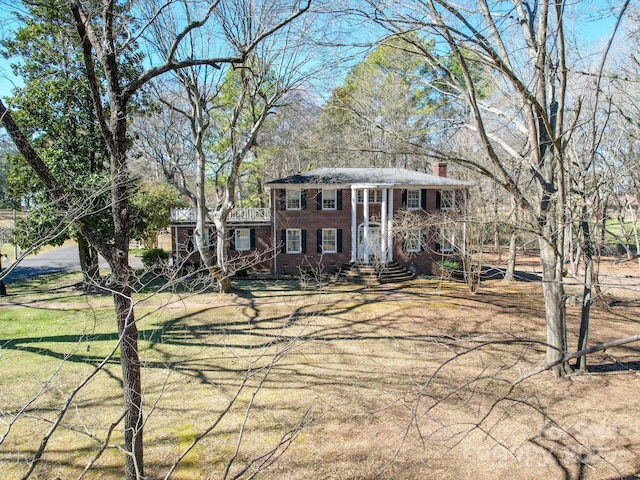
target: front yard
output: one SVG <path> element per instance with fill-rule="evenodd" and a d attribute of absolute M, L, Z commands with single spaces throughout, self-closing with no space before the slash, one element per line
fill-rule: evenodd
<path fill-rule="evenodd" d="M 544 320 L 539 283 L 487 281 L 474 296 L 461 284 L 422 279 L 409 284 L 367 288 L 346 284 L 300 286 L 299 282 L 238 281 L 234 294 L 192 293 L 140 294 L 137 309 L 144 383 L 146 472 L 149 478 L 163 478 L 179 455 L 207 430 L 212 429 L 186 454 L 171 479 L 221 478 L 231 459 L 229 479 L 249 466 L 242 479 L 260 467 L 259 479 L 282 479 L 553 478 L 630 478 L 640 475 L 640 350 L 637 343 L 591 356 L 589 373 L 558 380 L 545 373 L 519 383 L 518 379 L 544 362 Z M 77 287 L 79 275 L 64 275 L 14 287 L 0 308 L 0 440 L 0 470 L 6 480 L 19 477 L 72 390 L 107 356 L 117 343 L 110 296 L 86 295 Z M 116 354 L 78 394 L 53 437 L 34 478 L 76 478 L 99 451 L 109 429 L 121 417 L 121 373 Z M 638 333 L 640 307 L 637 292 L 618 286 L 606 290 L 612 308 L 595 307 L 592 316 L 592 343 Z M 122 478 L 123 453 L 110 446 L 84 478 Z M 579 318 L 578 307 L 569 307 L 569 344 L 575 348 Z M 110 444 L 120 443 L 121 425 L 114 427 Z M 634 281 L 621 272 L 618 278 Z"/>

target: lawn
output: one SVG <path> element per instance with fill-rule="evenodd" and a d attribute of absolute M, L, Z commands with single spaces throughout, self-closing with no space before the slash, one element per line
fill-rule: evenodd
<path fill-rule="evenodd" d="M 209 432 L 183 457 L 171 479 L 221 478 L 231 458 L 230 478 L 249 466 L 242 479 L 262 467 L 256 478 L 270 479 L 567 478 L 620 479 L 640 475 L 640 357 L 637 343 L 591 356 L 591 372 L 559 380 L 545 373 L 521 382 L 516 380 L 544 362 L 544 322 L 539 283 L 487 281 L 474 296 L 461 284 L 422 278 L 410 284 L 367 288 L 346 284 L 301 285 L 295 281 L 237 281 L 233 294 L 171 292 L 151 295 L 149 291 L 137 295 L 145 411 L 145 456 L 147 478 L 163 478 L 180 454 L 201 434 Z M 2 479 L 18 479 L 71 392 L 103 361 L 100 371 L 78 392 L 32 478 L 77 478 L 96 454 L 121 414 L 121 377 L 117 354 L 105 361 L 117 343 L 110 296 L 84 293 L 78 286 L 79 276 L 71 273 L 13 286 L 0 308 L 0 469 Z M 595 306 L 592 316 L 592 343 L 638 333 L 640 305 L 636 291 L 616 285 L 605 290 L 611 307 Z M 121 425 L 114 426 L 108 449 L 97 459 L 85 479 L 122 478 Z M 577 342 L 579 309 L 568 307 L 570 346 Z M 631 269 L 614 277 L 638 286 L 638 272 Z M 242 442 L 237 436 L 244 424 Z"/>

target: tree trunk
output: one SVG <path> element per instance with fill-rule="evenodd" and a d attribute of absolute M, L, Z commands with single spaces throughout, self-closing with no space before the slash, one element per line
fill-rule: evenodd
<path fill-rule="evenodd" d="M 219 293 L 229 293 L 232 289 L 229 266 L 226 251 L 226 243 L 227 229 L 226 218 L 230 209 L 229 207 L 224 207 L 224 206 L 215 212 L 214 221 L 216 229 L 216 252 L 217 264 L 215 270 L 215 274 L 218 285 Z"/>
<path fill-rule="evenodd" d="M 138 334 L 133 311 L 130 288 L 125 286 L 119 291 L 115 292 L 113 296 L 117 317 L 119 338 L 121 338 L 120 359 L 123 378 L 123 395 L 125 415 L 124 435 L 126 456 L 125 461 L 125 479 L 130 480 L 135 480 L 143 478 L 143 423 L 140 362 L 138 352 Z"/>
<path fill-rule="evenodd" d="M 567 352 L 565 306 L 564 290 L 561 275 L 562 265 L 561 258 L 557 256 L 552 247 L 546 244 L 545 239 L 540 239 L 540 257 L 543 270 L 542 283 L 547 329 L 547 348 L 546 363 L 551 364 L 561 360 Z M 568 365 L 564 362 L 552 367 L 553 376 L 559 377 L 569 372 Z"/>
<path fill-rule="evenodd" d="M 84 284 L 89 285 L 96 282 L 100 277 L 99 271 L 98 252 L 80 233 L 77 238 L 79 257 L 81 270 L 83 274 Z"/>
<path fill-rule="evenodd" d="M 511 231 L 509 247 L 509 255 L 508 257 L 504 280 L 507 281 L 513 281 L 515 277 L 515 272 L 517 257 L 517 235 L 519 218 L 520 218 L 517 202 L 512 197 L 513 221 L 513 226 L 511 227 Z"/>
<path fill-rule="evenodd" d="M 510 282 L 514 280 L 515 276 L 515 271 L 517 255 L 517 231 L 513 227 L 510 238 L 509 250 L 509 254 L 507 262 L 507 266 L 505 272 L 504 280 Z"/>

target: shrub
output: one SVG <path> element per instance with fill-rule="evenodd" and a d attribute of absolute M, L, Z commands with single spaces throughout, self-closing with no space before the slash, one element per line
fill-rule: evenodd
<path fill-rule="evenodd" d="M 144 267 L 149 268 L 161 268 L 167 265 L 171 254 L 160 248 L 155 248 L 144 251 L 142 255 L 142 262 Z"/>
<path fill-rule="evenodd" d="M 436 266 L 444 279 L 450 279 L 457 275 L 459 275 L 461 271 L 461 266 L 460 262 L 452 260 L 444 260 L 436 262 Z"/>

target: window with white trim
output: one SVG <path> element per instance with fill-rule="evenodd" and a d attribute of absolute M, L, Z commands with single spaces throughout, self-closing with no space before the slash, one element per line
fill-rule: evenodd
<path fill-rule="evenodd" d="M 406 201 L 407 209 L 412 210 L 417 210 L 421 208 L 421 190 L 407 190 L 407 197 Z"/>
<path fill-rule="evenodd" d="M 440 210 L 453 210 L 455 207 L 455 190 L 440 190 Z"/>
<path fill-rule="evenodd" d="M 251 249 L 251 230 L 247 228 L 239 228 L 235 230 L 235 249 L 239 251 L 247 251 Z"/>
<path fill-rule="evenodd" d="M 407 230 L 404 234 L 404 251 L 409 253 L 414 252 L 421 252 L 421 229 L 417 228 Z"/>
<path fill-rule="evenodd" d="M 286 189 L 286 210 L 301 210 L 301 190 L 295 189 Z"/>
<path fill-rule="evenodd" d="M 368 195 L 369 203 L 382 203 L 382 189 L 368 189 Z M 357 203 L 364 203 L 364 189 L 357 189 Z"/>
<path fill-rule="evenodd" d="M 439 230 L 438 241 L 440 248 L 440 252 L 445 253 L 452 253 L 455 249 L 456 237 L 454 228 L 449 227 L 444 227 Z"/>
<path fill-rule="evenodd" d="M 322 229 L 322 253 L 337 253 L 337 229 L 333 228 L 327 229 Z"/>
<path fill-rule="evenodd" d="M 291 254 L 295 254 L 302 253 L 302 233 L 301 229 L 286 229 L 286 253 Z"/>
<path fill-rule="evenodd" d="M 322 210 L 337 210 L 337 189 L 322 189 Z"/>

